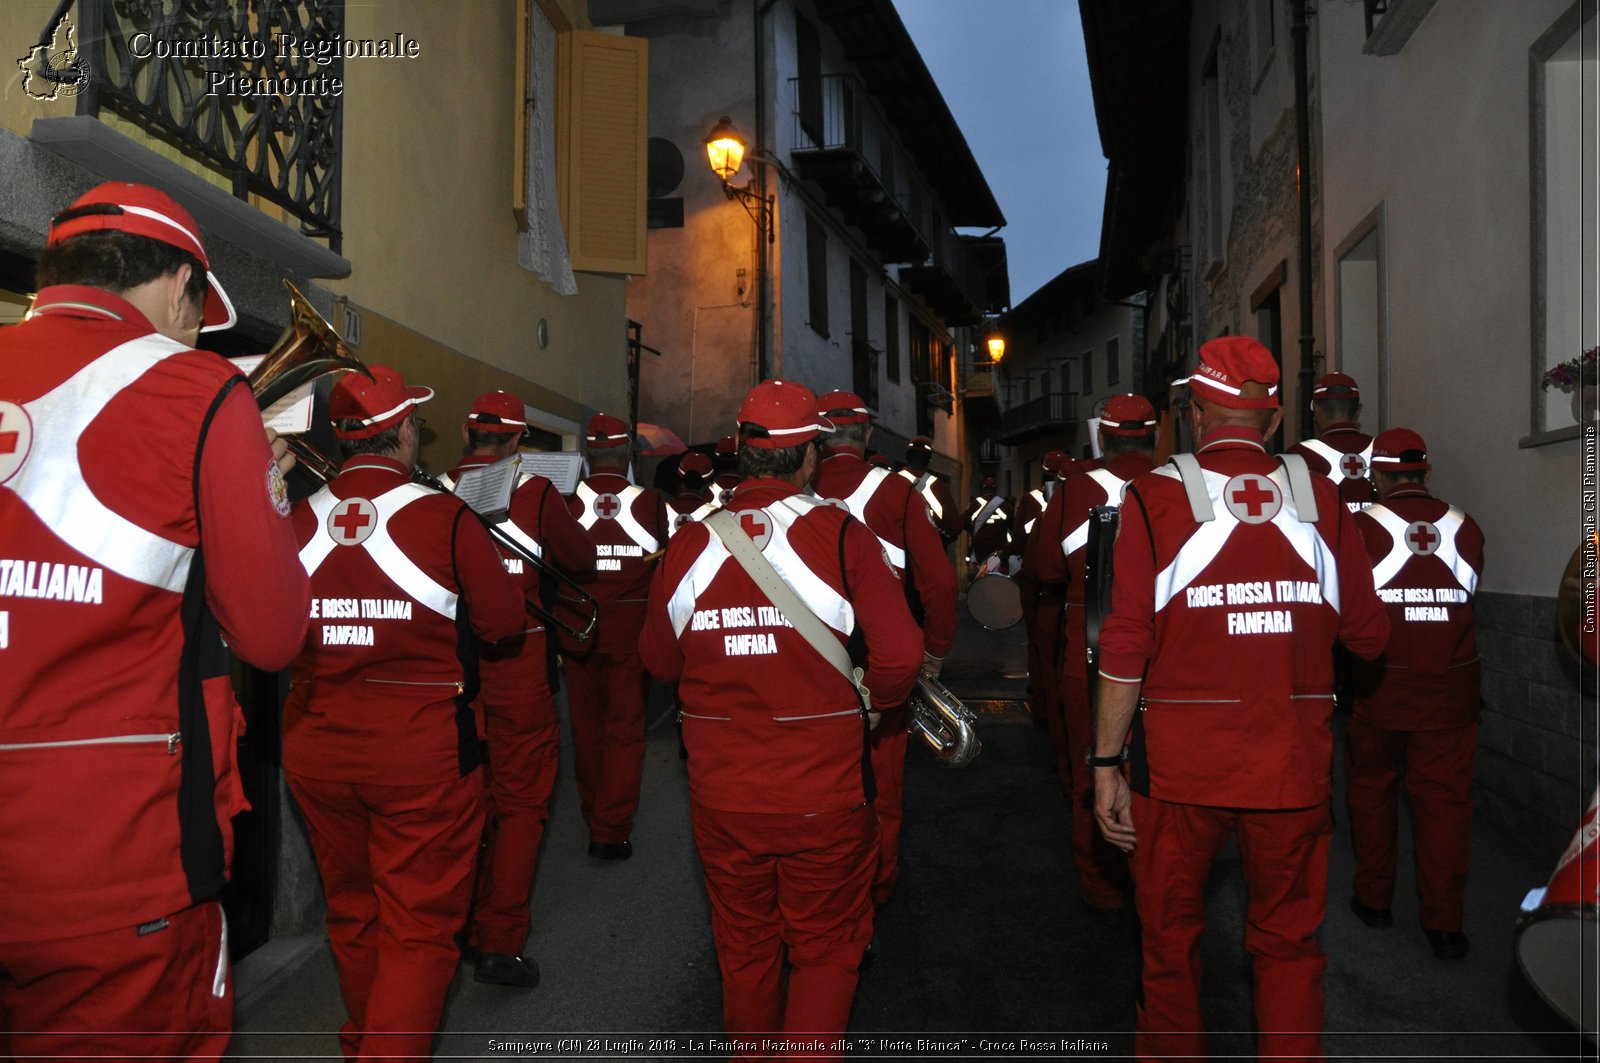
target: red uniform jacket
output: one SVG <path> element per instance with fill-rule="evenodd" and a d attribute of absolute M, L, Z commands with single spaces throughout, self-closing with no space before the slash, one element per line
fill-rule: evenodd
<path fill-rule="evenodd" d="M 1483 533 L 1469 515 L 1430 495 L 1422 484 L 1404 484 L 1355 518 L 1365 541 L 1377 591 L 1389 614 L 1392 634 L 1383 655 L 1371 662 L 1353 662 L 1354 715 L 1374 725 L 1395 730 L 1432 730 L 1466 726 L 1477 720 L 1480 702 L 1480 665 L 1475 638 L 1474 596 L 1483 568 Z"/>
<path fill-rule="evenodd" d="M 670 524 L 669 538 L 677 533 L 685 523 L 702 519 L 721 506 L 720 503 L 695 492 L 683 492 L 668 501 Z"/>
<path fill-rule="evenodd" d="M 633 485 L 620 473 L 598 472 L 579 483 L 576 493 L 566 500 L 570 511 L 597 546 L 596 572 L 586 588 L 598 602 L 600 614 L 599 630 L 589 646 L 608 652 L 631 652 L 637 644 L 651 576 L 658 562 L 653 556 L 666 545 L 671 530 L 664 498 L 658 491 Z M 584 647 L 568 645 L 563 641 L 563 654 L 581 656 L 590 651 Z"/>
<path fill-rule="evenodd" d="M 826 812 L 853 808 L 872 798 L 866 727 L 855 690 L 787 621 L 705 525 L 689 524 L 674 538 L 652 583 L 648 618 L 638 647 L 646 665 L 660 681 L 678 681 L 691 794 L 696 802 L 718 810 L 767 813 Z M 922 640 L 876 537 L 841 509 L 808 497 L 781 480 L 759 479 L 742 481 L 729 507 L 744 514 L 759 511 L 768 532 L 763 554 L 809 608 L 847 645 L 855 644 L 875 709 L 888 709 L 905 700 L 921 665 Z"/>
<path fill-rule="evenodd" d="M 1361 432 L 1352 423 L 1339 423 L 1331 426 L 1319 438 L 1301 442 L 1290 448 L 1290 452 L 1302 455 L 1313 473 L 1323 475 L 1338 486 L 1341 497 L 1351 511 L 1358 511 L 1375 502 L 1376 494 L 1368 475 L 1372 452 L 1372 437 Z"/>
<path fill-rule="evenodd" d="M 1012 507 L 1009 500 L 997 495 L 976 497 L 969 505 L 963 516 L 963 524 L 970 531 L 969 556 L 972 560 L 981 562 L 991 555 L 1005 555 L 1009 548 Z M 983 513 L 994 498 L 1000 498 L 999 504 L 989 511 L 981 525 L 976 522 L 979 515 Z"/>
<path fill-rule="evenodd" d="M 481 724 L 470 704 L 478 692 L 477 665 L 470 633 L 490 642 L 513 635 L 523 627 L 524 601 L 520 588 L 507 574 L 487 531 L 466 506 L 453 496 L 411 482 L 409 470 L 390 458 L 362 455 L 346 460 L 338 478 L 295 506 L 293 517 L 302 561 L 312 583 L 311 624 L 303 651 L 295 660 L 283 720 L 284 767 L 312 779 L 391 784 L 443 782 L 467 774 L 478 762 Z"/>
<path fill-rule="evenodd" d="M 1266 454 L 1259 432 L 1236 428 L 1212 433 L 1198 454 L 1215 518 L 1197 523 L 1177 470 L 1168 465 L 1130 481 L 1121 511 L 1114 557 L 1113 611 L 1102 632 L 1100 675 L 1115 682 L 1143 682 L 1143 705 L 1135 720 L 1133 786 L 1142 793 L 1166 801 L 1243 808 L 1303 808 L 1327 800 L 1332 753 L 1333 643 L 1337 638 L 1360 657 L 1376 657 L 1388 637 L 1389 620 L 1374 591 L 1363 538 L 1330 482 L 1310 477 L 1319 519 L 1314 525 L 1300 521 L 1280 462 Z"/>
<path fill-rule="evenodd" d="M 30 320 L 0 331 L 0 839 L 0 941 L 28 941 L 131 927 L 214 897 L 225 879 L 232 846 L 231 816 L 247 807 L 235 764 L 236 738 L 243 729 L 218 628 L 239 657 L 268 670 L 284 667 L 303 638 L 308 587 L 296 561 L 283 484 L 267 447 L 258 409 L 235 366 L 161 336 L 132 304 L 97 288 L 59 285 L 39 292 Z"/>
<path fill-rule="evenodd" d="M 957 623 L 957 588 L 955 574 L 927 506 L 906 481 L 886 471 L 868 465 L 857 450 L 830 450 L 819 464 L 811 489 L 822 500 L 839 500 L 878 537 L 891 564 L 905 581 L 905 593 L 914 617 L 922 624 L 925 652 L 942 659 L 953 645 Z"/>
<path fill-rule="evenodd" d="M 1027 552 L 1027 544 L 1056 487 L 1053 483 L 1048 489 L 1044 486 L 1032 489 L 1022 496 L 1017 504 L 1016 513 L 1010 527 L 1011 541 L 1009 553 L 1022 559 L 1022 566 L 1018 572 L 1018 578 L 1032 578 L 1032 569 Z"/>
<path fill-rule="evenodd" d="M 899 471 L 897 475 L 907 480 L 921 494 L 946 545 L 954 541 L 964 530 L 963 516 L 951 490 L 945 481 L 931 472 L 918 472 L 908 468 Z"/>
<path fill-rule="evenodd" d="M 1097 506 L 1120 505 L 1124 483 L 1152 469 L 1149 457 L 1141 453 L 1124 453 L 1106 462 L 1070 476 L 1055 494 L 1041 520 L 1041 539 L 1036 570 L 1041 584 L 1064 583 L 1066 612 L 1064 675 L 1081 678 L 1087 676 L 1087 588 L 1085 582 L 1085 564 L 1090 510 Z M 1042 537 L 1047 534 L 1053 537 L 1046 543 Z"/>

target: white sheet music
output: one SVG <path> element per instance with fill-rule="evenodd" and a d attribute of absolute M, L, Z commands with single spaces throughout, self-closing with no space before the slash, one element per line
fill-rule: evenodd
<path fill-rule="evenodd" d="M 273 429 L 281 435 L 294 435 L 310 430 L 313 405 L 313 391 L 315 384 L 314 379 L 282 397 L 270 407 L 262 411 L 262 419 L 265 426 Z M 264 354 L 229 359 L 247 375 L 263 360 Z"/>
<path fill-rule="evenodd" d="M 573 494 L 582 476 L 582 455 L 577 452 L 525 452 L 521 454 L 524 471 L 546 477 L 551 481 L 559 492 L 565 496 Z"/>
<path fill-rule="evenodd" d="M 513 493 L 521 480 L 522 454 L 514 454 L 506 458 L 488 465 L 476 467 L 462 472 L 455 484 L 455 494 L 473 510 L 492 519 L 502 516 L 508 511 Z"/>

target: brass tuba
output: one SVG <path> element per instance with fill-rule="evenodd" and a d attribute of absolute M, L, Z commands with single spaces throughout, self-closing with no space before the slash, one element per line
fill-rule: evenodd
<path fill-rule="evenodd" d="M 912 713 L 911 730 L 926 743 L 940 762 L 950 767 L 962 767 L 972 761 L 982 749 L 975 730 L 976 715 L 961 702 L 940 680 L 926 672 L 921 672 L 908 702 Z"/>
<path fill-rule="evenodd" d="M 290 296 L 290 323 L 278 340 L 247 377 L 247 382 L 260 407 L 264 410 L 306 383 L 328 374 L 349 371 L 359 372 L 371 378 L 371 374 L 332 327 L 287 278 L 282 281 Z M 290 451 L 312 477 L 324 483 L 337 476 L 338 463 L 295 436 L 284 436 Z"/>

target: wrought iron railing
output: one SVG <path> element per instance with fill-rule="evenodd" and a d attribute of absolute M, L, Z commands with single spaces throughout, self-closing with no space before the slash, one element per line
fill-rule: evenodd
<path fill-rule="evenodd" d="M 64 0 L 55 21 L 70 7 L 78 30 L 78 49 L 88 81 L 78 96 L 78 113 L 97 116 L 109 110 L 225 176 L 239 199 L 254 194 L 283 208 L 299 221 L 304 234 L 327 239 L 333 251 L 340 251 L 342 103 L 345 0 Z"/>
<path fill-rule="evenodd" d="M 1053 392 L 1003 411 L 1001 417 L 1001 437 L 1005 438 L 1044 430 L 1061 428 L 1076 420 L 1075 404 L 1076 393 Z"/>

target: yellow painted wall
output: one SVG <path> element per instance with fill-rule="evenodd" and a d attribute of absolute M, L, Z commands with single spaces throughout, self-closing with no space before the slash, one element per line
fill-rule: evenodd
<path fill-rule="evenodd" d="M 410 60 L 355 59 L 345 61 L 343 253 L 354 264 L 351 277 L 327 286 L 449 348 L 595 408 L 626 414 L 624 280 L 578 273 L 578 296 L 562 297 L 516 263 L 517 230 L 512 212 L 516 0 L 388 0 L 381 4 L 348 4 L 346 36 L 376 39 L 402 33 L 419 42 L 420 56 Z M 549 348 L 540 351 L 535 338 L 539 319 L 549 320 Z M 367 340 L 363 358 L 400 361 L 401 355 L 376 352 Z"/>

